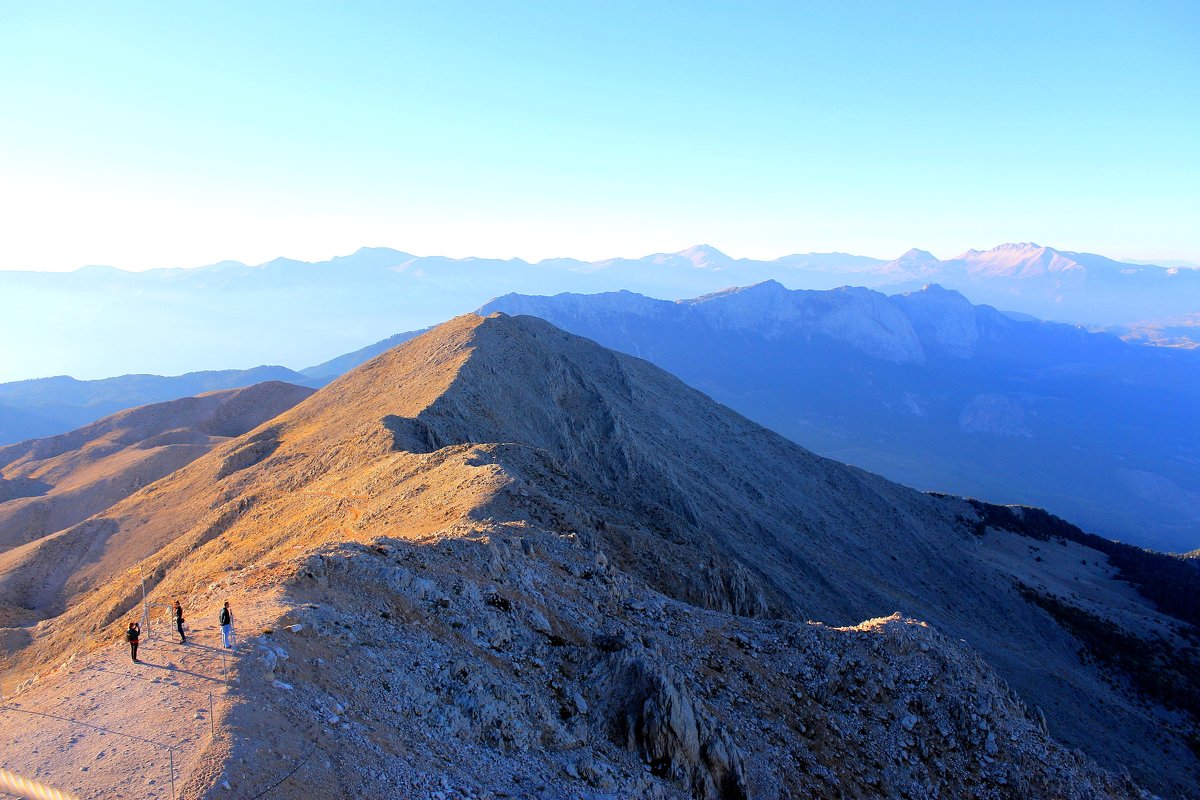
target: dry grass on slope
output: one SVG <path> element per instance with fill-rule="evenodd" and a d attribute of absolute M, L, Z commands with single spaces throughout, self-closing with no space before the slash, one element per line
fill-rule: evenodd
<path fill-rule="evenodd" d="M 78 523 L 201 456 L 219 442 L 241 435 L 289 408 L 312 393 L 310 389 L 277 382 L 268 382 L 249 387 L 210 393 L 126 410 L 69 433 L 0 448 L 0 463 L 6 482 L 36 486 L 36 491 L 0 503 L 0 551 L 32 541 Z"/>

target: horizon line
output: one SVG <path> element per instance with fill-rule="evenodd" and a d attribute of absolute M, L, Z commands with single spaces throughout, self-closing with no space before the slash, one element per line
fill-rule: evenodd
<path fill-rule="evenodd" d="M 1139 266 L 1154 266 L 1165 269 L 1174 268 L 1200 269 L 1200 263 L 1180 258 L 1155 259 L 1115 257 L 1087 251 L 1064 250 L 1031 242 L 1007 241 L 982 250 L 971 248 L 948 258 L 940 258 L 924 248 L 912 247 L 892 259 L 855 253 L 849 250 L 799 251 L 788 252 L 770 259 L 733 256 L 715 245 L 700 243 L 675 251 L 662 250 L 639 256 L 618 255 L 592 260 L 563 255 L 531 260 L 518 256 L 484 256 L 480 255 L 452 256 L 437 253 L 417 254 L 386 245 L 363 245 L 349 253 L 311 260 L 280 255 L 262 262 L 252 263 L 231 259 L 189 266 L 154 266 L 141 269 L 94 263 L 65 269 L 16 267 L 0 266 L 0 272 L 19 273 L 46 273 L 71 274 L 86 270 L 111 270 L 131 274 L 161 271 L 190 271 L 222 266 L 234 266 L 260 268 L 282 261 L 313 265 L 351 258 L 365 251 L 386 250 L 415 259 L 442 258 L 454 261 L 490 261 L 517 262 L 533 266 L 558 261 L 573 261 L 583 264 L 596 265 L 619 261 L 643 261 L 657 257 L 684 256 L 691 251 L 708 250 L 733 262 L 774 263 L 790 258 L 808 256 L 843 256 L 873 260 L 883 264 L 895 261 L 915 251 L 928 254 L 941 263 L 955 260 L 970 253 L 985 253 L 1008 247 L 1020 246 L 1051 250 L 1063 254 L 1096 255 L 1118 262 Z"/>

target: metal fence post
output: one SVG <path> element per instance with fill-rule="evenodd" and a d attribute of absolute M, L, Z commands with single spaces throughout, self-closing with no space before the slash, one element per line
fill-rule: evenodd
<path fill-rule="evenodd" d="M 143 618 L 146 625 L 146 638 L 150 639 L 150 619 L 146 593 L 144 572 L 142 573 L 139 566 L 139 570 L 143 600 Z"/>

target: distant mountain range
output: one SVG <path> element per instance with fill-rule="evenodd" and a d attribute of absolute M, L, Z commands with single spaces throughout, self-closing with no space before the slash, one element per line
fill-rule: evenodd
<path fill-rule="evenodd" d="M 661 301 L 628 292 L 544 297 L 505 295 L 479 311 L 534 315 L 614 349 L 649 359 L 720 401 L 817 452 L 919 488 L 1042 506 L 1104 536 L 1165 550 L 1188 551 L 1200 544 L 1200 352 L 1145 347 L 1063 324 L 1017 320 L 938 286 L 890 297 L 870 290 L 792 291 L 772 282 L 679 302 Z"/>
<path fill-rule="evenodd" d="M 1170 551 L 1193 550 L 1200 544 L 1200 352 L 1129 344 L 1115 337 L 973 305 L 961 294 L 935 286 L 893 296 L 862 288 L 821 291 L 789 290 L 774 281 L 675 303 L 628 292 L 546 297 L 509 294 L 485 305 L 481 310 L 535 315 L 609 346 L 651 360 L 728 405 L 821 454 L 860 466 L 914 487 L 1043 506 L 1103 536 Z M 172 378 L 138 375 L 94 381 L 59 378 L 0 384 L 0 444 L 67 431 L 123 408 L 273 379 L 316 387 L 417 334 L 404 332 L 297 372 L 280 367 L 189 374 Z"/>
<path fill-rule="evenodd" d="M 232 261 L 191 269 L 165 269 L 134 273 L 107 267 L 88 267 L 70 273 L 0 272 L 0 341 L 23 343 L 6 349 L 0 362 L 0 381 L 62 374 L 91 379 L 133 372 L 176 374 L 224 364 L 245 367 L 265 363 L 302 364 L 333 357 L 398 331 L 420 329 L 476 307 L 501 294 L 592 293 L 624 289 L 659 298 L 691 297 L 774 278 L 790 288 L 827 289 L 849 284 L 904 292 L 934 282 L 963 292 L 974 301 L 1042 318 L 1098 326 L 1145 326 L 1200 311 L 1200 271 L 1125 263 L 1091 254 L 1062 251 L 1033 244 L 1006 244 L 987 251 L 972 250 L 945 261 L 918 249 L 889 261 L 842 253 L 795 254 L 768 261 L 735 259 L 707 245 L 635 259 L 618 258 L 592 262 L 556 258 L 533 264 L 518 260 L 428 258 L 385 248 L 369 248 L 316 264 L 280 258 L 254 267 Z"/>

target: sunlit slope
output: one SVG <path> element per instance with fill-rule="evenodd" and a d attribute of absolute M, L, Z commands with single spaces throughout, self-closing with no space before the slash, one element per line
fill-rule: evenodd
<path fill-rule="evenodd" d="M 311 393 L 310 389 L 273 381 L 239 389 L 225 390 L 127 410 L 66 434 L 0 447 L 1 486 L 10 490 L 0 497 L 0 551 L 30 541 L 84 520 L 205 453 L 216 444 L 242 434 L 296 404 Z"/>

